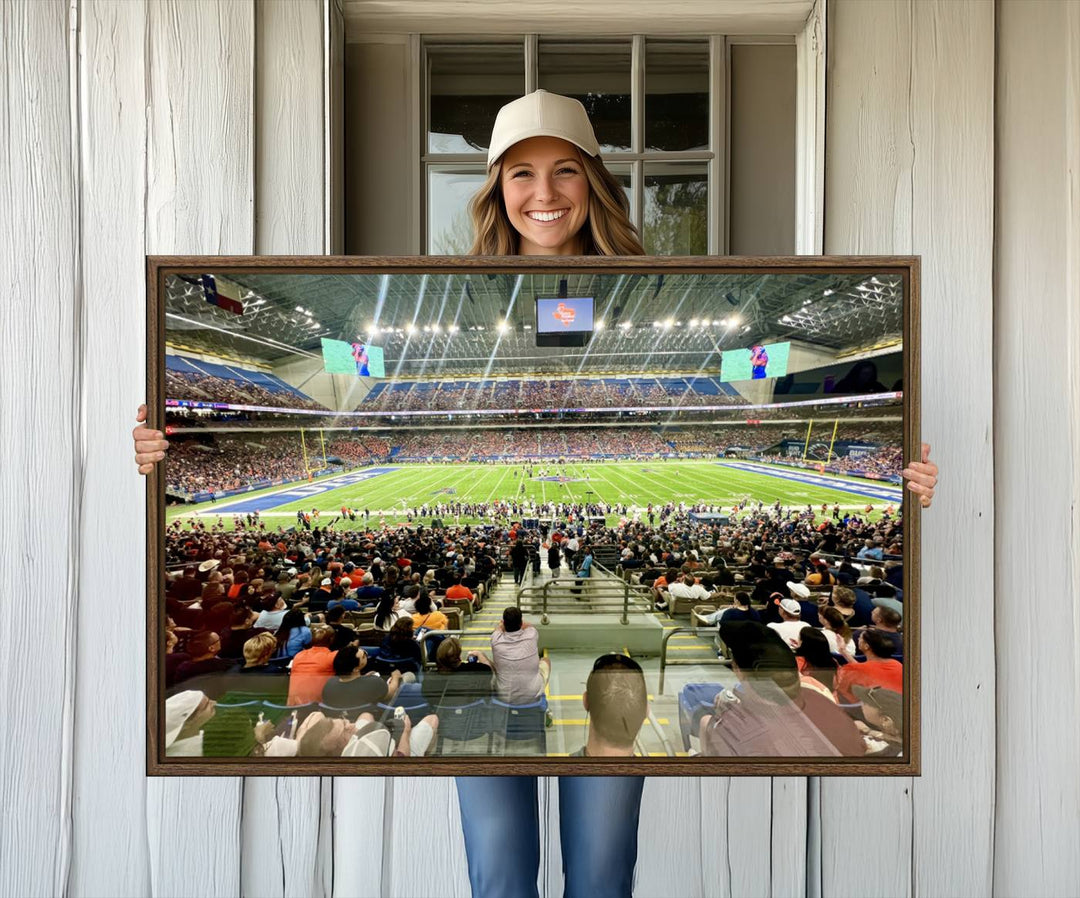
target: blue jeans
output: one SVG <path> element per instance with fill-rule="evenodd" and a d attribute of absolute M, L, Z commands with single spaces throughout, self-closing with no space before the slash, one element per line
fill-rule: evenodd
<path fill-rule="evenodd" d="M 559 777 L 560 827 L 564 880 L 564 898 L 631 898 L 633 877 L 637 854 L 637 832 L 644 777 L 563 777 Z M 457 777 L 457 787 L 473 898 L 538 898 L 539 846 L 539 809 L 536 777 Z"/>

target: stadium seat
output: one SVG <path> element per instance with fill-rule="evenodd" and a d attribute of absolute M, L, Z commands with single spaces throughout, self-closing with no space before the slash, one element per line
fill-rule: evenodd
<path fill-rule="evenodd" d="M 543 755 L 546 751 L 546 733 L 545 720 L 547 709 L 547 700 L 545 695 L 535 702 L 521 705 L 508 704 L 494 698 L 490 700 L 490 717 L 489 752 L 494 749 L 494 736 L 502 735 L 504 752 L 510 743 L 535 742 L 537 752 Z"/>
<path fill-rule="evenodd" d="M 437 753 L 441 755 L 446 753 L 446 739 L 458 743 L 468 743 L 490 733 L 490 707 L 484 699 L 477 699 L 464 705 L 456 706 L 436 705 L 435 710 L 439 720 Z M 475 752 L 461 752 L 474 754 Z"/>
<path fill-rule="evenodd" d="M 397 707 L 403 707 L 414 725 L 420 722 L 423 718 L 433 712 L 431 707 L 422 693 L 420 683 L 403 683 L 391 703 L 379 703 L 377 707 L 381 713 L 380 719 L 384 723 L 392 717 Z"/>
<path fill-rule="evenodd" d="M 695 733 L 701 719 L 704 715 L 711 713 L 717 694 L 725 687 L 715 683 L 691 683 L 684 686 L 679 694 L 679 723 L 684 751 L 690 751 L 690 736 Z"/>

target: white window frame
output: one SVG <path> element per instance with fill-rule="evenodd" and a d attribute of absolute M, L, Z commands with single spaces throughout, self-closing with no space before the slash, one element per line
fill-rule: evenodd
<path fill-rule="evenodd" d="M 633 192 L 632 221 L 641 228 L 644 203 L 644 164 L 651 161 L 694 161 L 706 163 L 708 198 L 708 254 L 727 255 L 729 246 L 730 104 L 730 47 L 739 44 L 796 44 L 796 254 L 820 254 L 823 250 L 825 79 L 825 0 L 817 0 L 799 33 L 765 35 L 709 35 L 709 150 L 663 153 L 644 153 L 644 67 L 646 39 L 675 40 L 701 36 L 681 34 L 632 35 L 631 80 L 631 153 L 608 154 L 611 162 L 631 164 Z M 428 154 L 427 149 L 428 118 L 427 85 L 427 47 L 429 43 L 504 43 L 519 39 L 524 45 L 526 93 L 537 88 L 539 33 L 518 34 L 513 33 L 477 35 L 455 34 L 409 35 L 411 116 L 412 195 L 415 201 L 410 204 L 410 232 L 416 254 L 428 250 L 428 164 L 473 164 L 483 159 L 480 154 Z M 625 39 L 627 35 L 589 34 L 588 39 Z M 570 39 L 578 35 L 543 32 L 543 37 Z"/>

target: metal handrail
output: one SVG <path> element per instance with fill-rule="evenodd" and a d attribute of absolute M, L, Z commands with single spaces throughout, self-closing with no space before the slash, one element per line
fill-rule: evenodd
<path fill-rule="evenodd" d="M 611 571 L 594 563 L 593 569 L 604 576 L 587 578 L 593 605 L 597 604 L 596 599 L 613 598 L 617 596 L 622 597 L 622 611 L 620 622 L 625 625 L 629 623 L 629 615 L 632 588 L 636 598 L 641 598 L 644 608 L 651 610 L 652 604 L 648 597 L 648 590 L 641 587 L 633 587 L 625 581 L 614 576 Z M 550 623 L 549 611 L 553 608 L 577 608 L 576 599 L 570 599 L 564 603 L 551 600 L 551 592 L 556 587 L 572 588 L 567 585 L 570 578 L 552 578 L 544 581 L 541 586 L 532 585 L 518 590 L 517 597 L 520 605 L 522 599 L 539 596 L 542 600 L 541 623 L 546 624 Z M 609 596 L 604 596 L 603 592 L 609 592 Z"/>
<path fill-rule="evenodd" d="M 715 635 L 718 631 L 713 627 L 677 627 L 666 632 L 662 638 L 660 660 L 660 668 L 658 694 L 664 693 L 666 667 L 681 665 L 713 665 L 730 667 L 732 661 L 723 658 L 711 659 L 667 660 L 668 641 L 677 633 L 690 633 L 694 635 L 701 633 L 707 633 Z"/>

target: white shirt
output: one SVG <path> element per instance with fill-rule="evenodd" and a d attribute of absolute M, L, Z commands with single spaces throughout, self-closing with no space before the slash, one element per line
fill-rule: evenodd
<path fill-rule="evenodd" d="M 844 654 L 841 644 L 840 636 L 832 630 L 824 629 L 820 632 L 823 632 L 829 644 L 830 651 L 835 654 Z M 846 644 L 847 652 L 852 655 L 856 654 L 854 641 L 849 639 Z"/>
<path fill-rule="evenodd" d="M 696 583 L 692 585 L 688 585 L 681 581 L 678 581 L 668 586 L 668 591 L 671 596 L 676 598 L 695 599 L 707 599 L 711 594 L 703 585 Z"/>
<path fill-rule="evenodd" d="M 795 621 L 785 621 L 778 623 L 774 622 L 768 624 L 768 627 L 775 630 L 784 640 L 787 645 L 793 650 L 799 646 L 801 641 L 800 636 L 802 629 L 808 626 L 805 622 L 799 620 Z"/>

